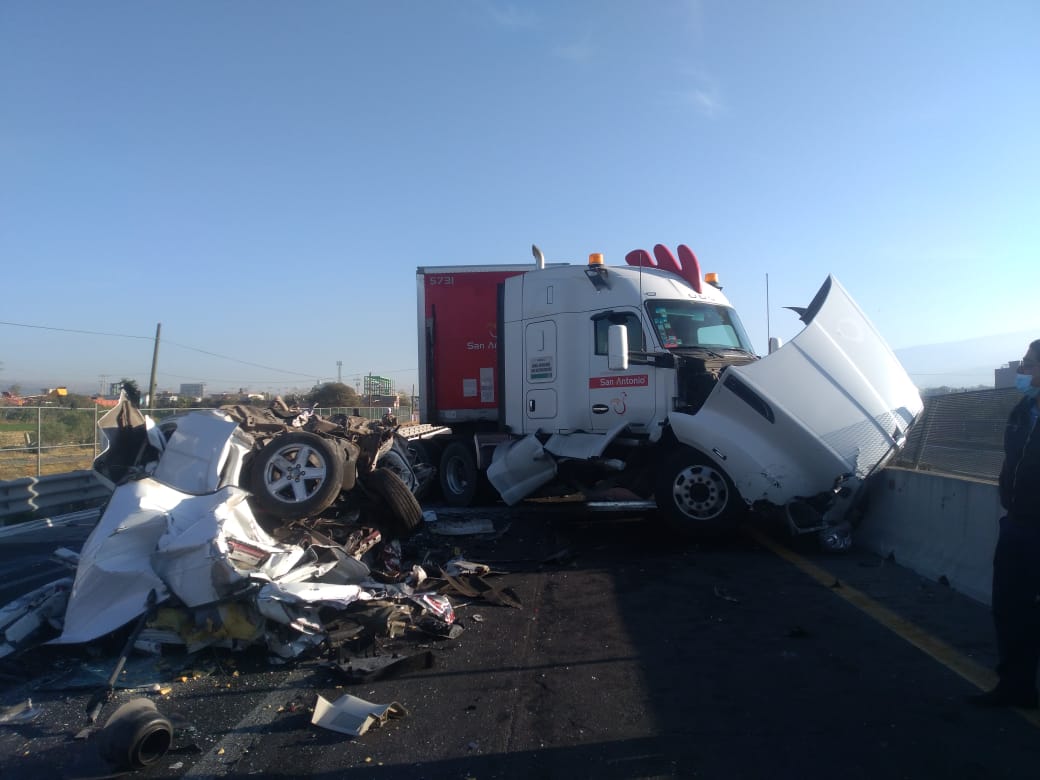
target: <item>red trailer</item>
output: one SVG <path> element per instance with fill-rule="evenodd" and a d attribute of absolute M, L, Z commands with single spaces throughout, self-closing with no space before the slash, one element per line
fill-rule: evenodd
<path fill-rule="evenodd" d="M 418 267 L 417 274 L 420 409 L 422 422 L 438 425 L 457 425 L 462 422 L 498 423 L 499 415 L 500 382 L 498 364 L 498 287 L 505 279 L 534 269 L 534 264 L 505 265 Z"/>

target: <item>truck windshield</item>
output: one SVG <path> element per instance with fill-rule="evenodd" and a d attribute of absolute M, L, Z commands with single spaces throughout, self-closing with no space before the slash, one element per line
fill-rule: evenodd
<path fill-rule="evenodd" d="M 647 310 L 661 344 L 668 349 L 696 348 L 719 349 L 737 349 L 754 354 L 751 344 L 736 313 L 732 308 L 685 300 L 658 300 L 646 302 Z"/>

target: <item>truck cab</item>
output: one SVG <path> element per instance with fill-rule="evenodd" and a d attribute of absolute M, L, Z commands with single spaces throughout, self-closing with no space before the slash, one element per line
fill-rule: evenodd
<path fill-rule="evenodd" d="M 452 427 L 451 457 L 440 468 L 458 471 L 459 459 L 471 451 L 473 479 L 483 470 L 498 495 L 510 505 L 531 496 L 580 491 L 591 497 L 617 487 L 643 503 L 653 502 L 672 529 L 689 536 L 730 527 L 749 507 L 780 511 L 794 532 L 827 532 L 839 523 L 862 482 L 896 452 L 922 408 L 920 396 L 888 346 L 837 281 L 829 276 L 802 315 L 806 328 L 790 342 L 764 358 L 757 357 L 738 316 L 712 274 L 702 276 L 695 255 L 682 245 L 677 258 L 661 244 L 652 255 L 640 249 L 628 254 L 625 266 L 605 266 L 601 255 L 592 254 L 587 265 L 544 265 L 508 274 L 496 281 L 496 349 L 468 382 L 486 405 L 483 429 L 456 417 L 437 420 Z M 425 342 L 425 354 L 436 355 L 436 345 Z M 451 483 L 444 496 L 452 502 Z"/>
<path fill-rule="evenodd" d="M 505 280 L 502 333 L 505 371 L 505 425 L 512 434 L 605 434 L 623 424 L 627 433 L 658 441 L 672 409 L 696 407 L 710 389 L 711 365 L 716 373 L 729 362 L 743 363 L 756 359 L 739 318 L 719 289 L 708 285 L 699 293 L 672 273 L 653 268 L 605 267 L 597 254 L 588 267 L 567 266 L 531 272 Z M 622 331 L 626 346 L 624 367 L 611 366 L 609 343 L 611 328 Z"/>

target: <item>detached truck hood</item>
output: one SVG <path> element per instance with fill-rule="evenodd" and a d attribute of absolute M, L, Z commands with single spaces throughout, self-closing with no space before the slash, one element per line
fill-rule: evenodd
<path fill-rule="evenodd" d="M 832 490 L 838 481 L 854 477 L 862 479 L 885 464 L 904 442 L 907 430 L 923 409 L 922 398 L 898 360 L 869 320 L 834 277 L 828 277 L 801 319 L 807 323 L 803 331 L 773 354 L 747 365 L 729 366 L 697 414 L 671 413 L 669 420 L 677 438 L 716 460 L 732 478 L 742 497 L 749 502 L 764 500 L 779 505 Z"/>

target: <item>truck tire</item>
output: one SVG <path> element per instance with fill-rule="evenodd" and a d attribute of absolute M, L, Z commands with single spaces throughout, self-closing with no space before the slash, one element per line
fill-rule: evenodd
<path fill-rule="evenodd" d="M 422 522 L 422 509 L 412 492 L 396 473 L 386 468 L 376 468 L 373 472 L 361 478 L 366 491 L 376 499 L 377 509 L 377 525 L 387 538 L 406 539 L 413 535 Z"/>
<path fill-rule="evenodd" d="M 315 515 L 330 506 L 340 493 L 344 483 L 345 458 L 341 449 L 333 442 L 309 432 L 298 431 L 278 435 L 253 456 L 249 471 L 249 487 L 258 509 L 282 520 L 293 520 Z"/>
<path fill-rule="evenodd" d="M 694 538 L 717 534 L 735 528 L 747 508 L 728 475 L 714 463 L 691 448 L 681 447 L 665 459 L 659 472 L 655 489 L 655 500 L 666 524 L 684 538 Z"/>
<path fill-rule="evenodd" d="M 442 455 L 438 472 L 442 495 L 445 502 L 451 506 L 466 507 L 476 505 L 480 496 L 480 474 L 477 467 L 475 454 L 473 447 L 462 441 L 453 441 L 446 446 Z"/>

